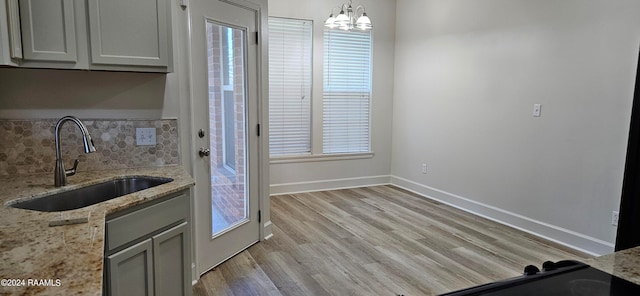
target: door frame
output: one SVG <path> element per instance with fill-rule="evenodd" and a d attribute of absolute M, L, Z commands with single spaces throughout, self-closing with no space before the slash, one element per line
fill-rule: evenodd
<path fill-rule="evenodd" d="M 258 35 L 257 75 L 258 101 L 258 122 L 260 125 L 260 135 L 258 140 L 259 174 L 259 206 L 261 211 L 260 236 L 261 241 L 268 239 L 273 235 L 272 232 L 269 207 L 270 188 L 269 169 L 270 163 L 269 159 L 268 116 L 268 57 L 268 19 L 267 0 L 254 0 L 250 1 L 240 0 L 218 0 L 220 1 L 246 9 L 254 12 L 256 16 L 256 23 Z"/>
<path fill-rule="evenodd" d="M 258 207 L 261 214 L 259 225 L 259 240 L 264 241 L 272 236 L 272 224 L 270 220 L 270 192 L 268 136 L 268 38 L 267 26 L 268 22 L 267 0 L 254 0 L 250 1 L 240 0 L 218 0 L 253 12 L 256 16 L 256 28 L 258 33 L 257 57 L 257 100 L 258 116 L 257 121 L 260 127 L 260 135 L 258 139 L 258 186 Z M 196 152 L 199 146 L 197 139 L 198 130 L 193 119 L 195 100 L 193 92 L 192 65 L 194 59 L 191 55 L 191 37 L 192 31 L 190 27 L 191 19 L 191 6 L 187 6 L 185 19 L 187 32 L 186 43 L 186 60 L 189 86 L 188 109 L 188 134 L 183 139 L 188 142 L 189 149 L 183 153 L 189 155 L 182 158 L 189 161 L 188 168 L 191 175 L 195 177 L 195 167 L 200 158 Z M 191 188 L 192 204 L 191 231 L 194 242 L 192 246 L 192 284 L 196 284 L 199 279 L 200 275 L 196 260 L 198 252 L 195 241 L 197 233 L 194 224 L 199 223 L 210 223 L 210 217 L 198 217 L 195 210 L 196 202 L 195 189 Z M 247 132 L 255 132 L 249 126 Z M 181 112 L 182 116 L 187 112 Z"/>

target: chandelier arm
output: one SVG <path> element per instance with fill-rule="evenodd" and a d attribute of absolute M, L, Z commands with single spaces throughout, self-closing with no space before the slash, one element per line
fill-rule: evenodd
<path fill-rule="evenodd" d="M 339 10 L 343 9 L 339 6 L 333 6 L 335 7 L 331 8 L 331 15 L 335 15 L 334 12 L 336 8 Z"/>
<path fill-rule="evenodd" d="M 363 13 L 366 13 L 365 7 L 362 5 L 358 5 L 354 10 L 354 15 L 358 16 L 362 16 Z M 359 15 L 358 12 L 361 8 L 362 11 Z"/>

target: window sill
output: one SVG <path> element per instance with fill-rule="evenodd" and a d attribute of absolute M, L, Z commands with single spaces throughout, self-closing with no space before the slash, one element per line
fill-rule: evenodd
<path fill-rule="evenodd" d="M 310 162 L 333 161 L 347 160 L 364 159 L 373 158 L 375 154 L 372 152 L 364 152 L 362 153 L 356 153 L 334 154 L 326 154 L 306 155 L 288 156 L 274 157 L 270 158 L 270 164 L 298 163 Z"/>

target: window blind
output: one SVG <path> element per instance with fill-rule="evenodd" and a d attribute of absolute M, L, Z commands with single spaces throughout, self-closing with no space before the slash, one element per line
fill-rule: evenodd
<path fill-rule="evenodd" d="M 323 120 L 323 154 L 370 152 L 370 106 L 371 84 L 371 37 L 370 32 L 348 31 L 325 29 L 324 35 Z"/>
<path fill-rule="evenodd" d="M 312 21 L 270 17 L 269 22 L 269 120 L 270 154 L 273 156 L 309 154 L 311 149 L 311 106 L 312 38 Z"/>

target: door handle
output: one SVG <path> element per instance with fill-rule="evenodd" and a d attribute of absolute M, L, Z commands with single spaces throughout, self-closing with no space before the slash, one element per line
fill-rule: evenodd
<path fill-rule="evenodd" d="M 199 155 L 201 158 L 204 157 L 208 157 L 210 154 L 210 149 L 203 147 L 201 147 L 199 151 Z"/>

